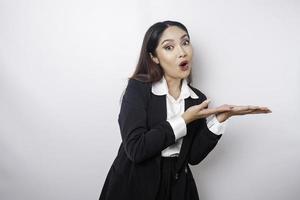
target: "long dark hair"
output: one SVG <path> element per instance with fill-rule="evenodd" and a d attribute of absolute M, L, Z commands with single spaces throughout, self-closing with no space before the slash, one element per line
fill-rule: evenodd
<path fill-rule="evenodd" d="M 149 82 L 153 83 L 159 81 L 162 77 L 164 75 L 164 71 L 160 65 L 155 63 L 151 58 L 149 54 L 151 53 L 153 56 L 157 56 L 155 52 L 156 47 L 157 48 L 159 40 L 162 34 L 165 29 L 171 26 L 176 26 L 180 28 L 186 32 L 189 38 L 190 38 L 187 28 L 181 23 L 176 21 L 165 21 L 161 22 L 158 22 L 152 25 L 146 32 L 143 41 L 138 62 L 136 66 L 135 70 L 133 74 L 129 79 L 135 79 L 144 82 Z M 191 84 L 191 72 L 187 78 L 187 82 Z"/>

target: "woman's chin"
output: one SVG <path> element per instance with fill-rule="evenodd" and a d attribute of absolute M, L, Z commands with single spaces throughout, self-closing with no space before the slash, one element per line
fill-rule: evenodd
<path fill-rule="evenodd" d="M 187 71 L 181 71 L 180 74 L 181 78 L 187 78 L 190 74 L 190 70 L 185 70 Z"/>

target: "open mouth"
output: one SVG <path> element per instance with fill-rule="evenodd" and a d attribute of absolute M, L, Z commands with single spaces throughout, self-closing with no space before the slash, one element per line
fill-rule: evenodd
<path fill-rule="evenodd" d="M 188 61 L 182 61 L 179 65 L 181 69 L 185 71 L 186 70 L 188 69 L 189 65 L 188 66 Z"/>

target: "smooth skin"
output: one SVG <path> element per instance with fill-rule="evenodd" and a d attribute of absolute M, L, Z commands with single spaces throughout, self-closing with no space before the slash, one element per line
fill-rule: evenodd
<path fill-rule="evenodd" d="M 155 63 L 160 65 L 163 69 L 165 73 L 164 75 L 167 82 L 169 94 L 176 99 L 179 97 L 181 88 L 181 81 L 189 76 L 192 67 L 193 49 L 191 42 L 185 31 L 176 26 L 170 26 L 163 32 L 158 45 L 155 51 L 155 55 L 150 54 L 150 56 Z M 212 100 L 208 99 L 199 104 L 190 107 L 181 115 L 187 124 L 193 121 L 201 118 L 205 118 L 213 114 L 215 114 L 219 122 L 223 122 L 233 116 L 252 114 L 270 113 L 271 111 L 268 107 L 252 106 L 254 105 L 241 106 L 224 104 L 218 107 L 214 108 L 208 108 L 209 102 Z M 189 67 L 187 71 L 182 71 L 179 65 L 183 60 L 187 60 L 189 63 Z"/>

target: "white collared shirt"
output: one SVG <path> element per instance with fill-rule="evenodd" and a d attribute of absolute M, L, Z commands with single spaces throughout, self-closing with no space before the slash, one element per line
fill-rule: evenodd
<path fill-rule="evenodd" d="M 195 99 L 199 98 L 195 92 L 188 86 L 186 79 L 183 79 L 182 83 L 180 96 L 175 101 L 174 97 L 169 94 L 168 89 L 167 83 L 164 75 L 161 80 L 152 84 L 152 88 L 151 90 L 153 94 L 158 95 L 166 95 L 167 111 L 167 120 L 170 124 L 173 129 L 174 134 L 176 142 L 165 149 L 161 153 L 163 157 L 178 156 L 182 143 L 183 138 L 187 133 L 186 124 L 184 120 L 181 116 L 185 110 L 185 103 L 184 99 L 190 96 Z M 210 131 L 216 134 L 224 134 L 226 126 L 226 121 L 221 123 L 217 119 L 215 115 L 211 115 L 211 116 L 207 118 L 207 125 Z"/>

